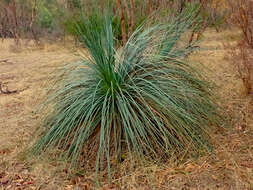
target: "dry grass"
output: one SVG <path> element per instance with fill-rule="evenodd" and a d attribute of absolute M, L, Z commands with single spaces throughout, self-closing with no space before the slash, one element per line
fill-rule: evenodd
<path fill-rule="evenodd" d="M 111 185 L 106 184 L 106 178 L 100 189 L 106 190 L 107 189 L 148 189 L 163 190 L 172 189 L 223 189 L 248 190 L 253 189 L 253 102 L 252 97 L 244 95 L 243 85 L 235 69 L 224 57 L 226 51 L 223 47 L 223 43 L 229 40 L 230 42 L 238 39 L 239 34 L 235 32 L 227 31 L 217 34 L 214 30 L 209 30 L 206 34 L 201 46 L 204 49 L 190 56 L 191 61 L 200 62 L 207 66 L 210 70 L 208 78 L 216 82 L 217 86 L 217 94 L 221 96 L 223 109 L 231 116 L 232 129 L 228 131 L 218 132 L 212 138 L 215 154 L 211 155 L 207 155 L 181 163 L 168 162 L 160 165 L 153 164 L 145 166 L 140 166 L 130 169 L 127 161 L 123 162 L 122 167 L 118 171 L 118 176 Z M 92 177 L 88 171 L 81 171 L 73 177 L 68 177 L 63 164 L 58 164 L 53 160 L 46 158 L 40 161 L 33 159 L 24 159 L 20 153 L 32 139 L 34 136 L 34 131 L 39 122 L 39 115 L 34 112 L 35 108 L 43 99 L 46 92 L 45 87 L 45 82 L 50 72 L 56 67 L 63 63 L 77 59 L 70 48 L 64 48 L 59 45 L 51 45 L 36 49 L 33 47 L 24 49 L 18 52 L 14 49 L 10 49 L 11 40 L 7 40 L 0 44 L 0 81 L 11 90 L 18 90 L 18 93 L 6 95 L 0 93 L 0 189 L 74 189 L 94 189 Z"/>

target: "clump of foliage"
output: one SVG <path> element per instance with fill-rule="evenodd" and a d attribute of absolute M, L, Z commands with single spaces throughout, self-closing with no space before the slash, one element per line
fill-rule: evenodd
<path fill-rule="evenodd" d="M 112 17 L 106 16 L 98 31 L 97 24 L 93 19 L 85 19 L 83 24 L 79 31 L 81 41 L 87 49 L 90 55 L 76 63 L 69 64 L 65 67 L 52 91 L 48 101 L 50 106 L 45 108 L 48 113 L 43 125 L 42 135 L 32 149 L 37 153 L 43 152 L 50 148 L 58 148 L 71 162 L 72 166 L 81 162 L 96 160 L 96 172 L 106 167 L 110 176 L 111 163 L 115 160 L 120 160 L 123 153 L 129 152 L 130 157 L 143 159 L 148 158 L 156 159 L 164 156 L 168 157 L 177 152 L 192 150 L 196 152 L 200 150 L 211 150 L 208 140 L 211 129 L 219 124 L 219 116 L 217 108 L 213 101 L 209 84 L 202 79 L 201 74 L 187 63 L 182 61 L 182 57 L 194 50 L 177 46 L 181 35 L 187 30 L 193 21 L 193 14 L 184 15 L 183 14 L 168 24 L 157 24 L 146 28 L 141 25 L 131 36 L 123 48 L 115 49 L 115 39 L 112 28 Z M 87 35 L 83 35 L 83 29 Z"/>
<path fill-rule="evenodd" d="M 48 8 L 47 9 L 44 5 L 41 9 L 40 14 L 38 18 L 37 22 L 41 28 L 46 28 L 50 31 L 54 30 L 53 29 L 53 17 L 51 13 Z"/>
<path fill-rule="evenodd" d="M 101 27 L 103 26 L 104 19 L 102 14 L 95 11 L 88 15 L 85 15 L 81 13 L 76 14 L 78 15 L 73 15 L 66 18 L 66 19 L 63 23 L 65 31 L 69 34 L 75 37 L 80 41 L 81 41 L 80 33 L 82 33 L 82 35 L 88 35 L 85 24 L 88 23 L 84 20 L 89 19 L 87 20 L 92 20 L 93 26 L 91 26 L 96 28 L 95 30 L 101 31 Z M 122 38 L 122 34 L 120 26 L 120 18 L 116 15 L 112 17 L 112 25 L 114 38 L 120 43 L 120 42 Z"/>

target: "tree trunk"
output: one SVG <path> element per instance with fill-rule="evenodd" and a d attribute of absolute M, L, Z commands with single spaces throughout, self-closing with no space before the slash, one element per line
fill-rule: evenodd
<path fill-rule="evenodd" d="M 120 16 L 121 22 L 122 37 L 123 44 L 125 44 L 127 40 L 126 35 L 125 25 L 125 21 L 124 14 L 122 9 L 121 0 L 117 0 L 117 5 Z"/>
<path fill-rule="evenodd" d="M 151 13 L 151 8 L 152 0 L 148 0 L 148 17 Z"/>
<path fill-rule="evenodd" d="M 127 26 L 128 31 L 127 32 L 126 37 L 128 40 L 128 38 L 131 34 L 130 33 L 131 19 L 131 15 L 129 9 L 127 0 L 123 0 L 125 9 L 126 10 L 127 18 L 128 28 Z"/>
<path fill-rule="evenodd" d="M 135 22 L 135 18 L 134 9 L 135 8 L 134 5 L 134 1 L 132 0 L 130 0 L 131 15 L 131 23 L 130 30 L 129 28 L 131 35 L 133 32 Z"/>

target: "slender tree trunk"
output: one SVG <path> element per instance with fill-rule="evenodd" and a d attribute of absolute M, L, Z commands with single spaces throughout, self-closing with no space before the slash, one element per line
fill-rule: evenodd
<path fill-rule="evenodd" d="M 30 25 L 30 29 L 32 33 L 34 39 L 37 44 L 38 44 L 38 39 L 35 31 L 34 30 L 33 26 L 36 16 L 37 2 L 37 0 L 34 0 L 34 5 L 32 11 L 31 20 Z"/>
<path fill-rule="evenodd" d="M 11 12 L 13 17 L 12 22 L 13 20 L 12 25 L 12 34 L 17 45 L 19 44 L 19 31 L 18 27 L 19 29 L 18 24 L 19 24 L 18 21 L 16 9 L 16 5 L 15 1 L 12 1 L 8 6 L 8 7 Z"/>
<path fill-rule="evenodd" d="M 134 0 L 130 0 L 131 15 L 131 23 L 130 30 L 129 28 L 131 35 L 133 32 L 133 31 L 135 23 L 135 20 L 134 7 L 135 9 L 134 4 Z"/>
<path fill-rule="evenodd" d="M 131 15 L 129 9 L 127 0 L 123 0 L 125 9 L 127 14 L 127 21 L 128 25 L 127 29 L 128 29 L 126 36 L 127 40 L 128 38 L 131 34 L 130 33 L 131 19 Z"/>
<path fill-rule="evenodd" d="M 2 42 L 7 36 L 7 28 L 9 20 L 8 18 L 7 7 L 5 7 L 3 8 L 4 12 L 3 10 L 4 13 L 1 21 L 2 29 Z"/>
<path fill-rule="evenodd" d="M 153 0 L 148 0 L 148 17 L 151 13 L 152 1 Z"/>
<path fill-rule="evenodd" d="M 123 44 L 124 43 L 125 44 L 127 40 L 126 35 L 125 25 L 125 21 L 124 14 L 122 9 L 121 0 L 117 0 L 117 5 L 120 16 L 121 22 L 122 37 Z"/>

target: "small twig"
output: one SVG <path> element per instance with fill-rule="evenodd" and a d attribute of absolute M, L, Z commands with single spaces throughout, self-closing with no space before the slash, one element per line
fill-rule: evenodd
<path fill-rule="evenodd" d="M 2 59 L 4 60 L 0 60 L 0 64 L 1 63 L 13 64 L 13 62 L 11 62 L 7 59 Z"/>
<path fill-rule="evenodd" d="M 17 90 L 11 91 L 8 90 L 8 88 L 7 86 L 5 92 L 2 87 L 2 82 L 0 82 L 0 93 L 7 94 L 17 93 L 18 91 Z"/>
<path fill-rule="evenodd" d="M 3 59 L 5 60 L 0 60 L 0 62 L 6 62 L 4 63 L 8 62 L 8 59 Z"/>

